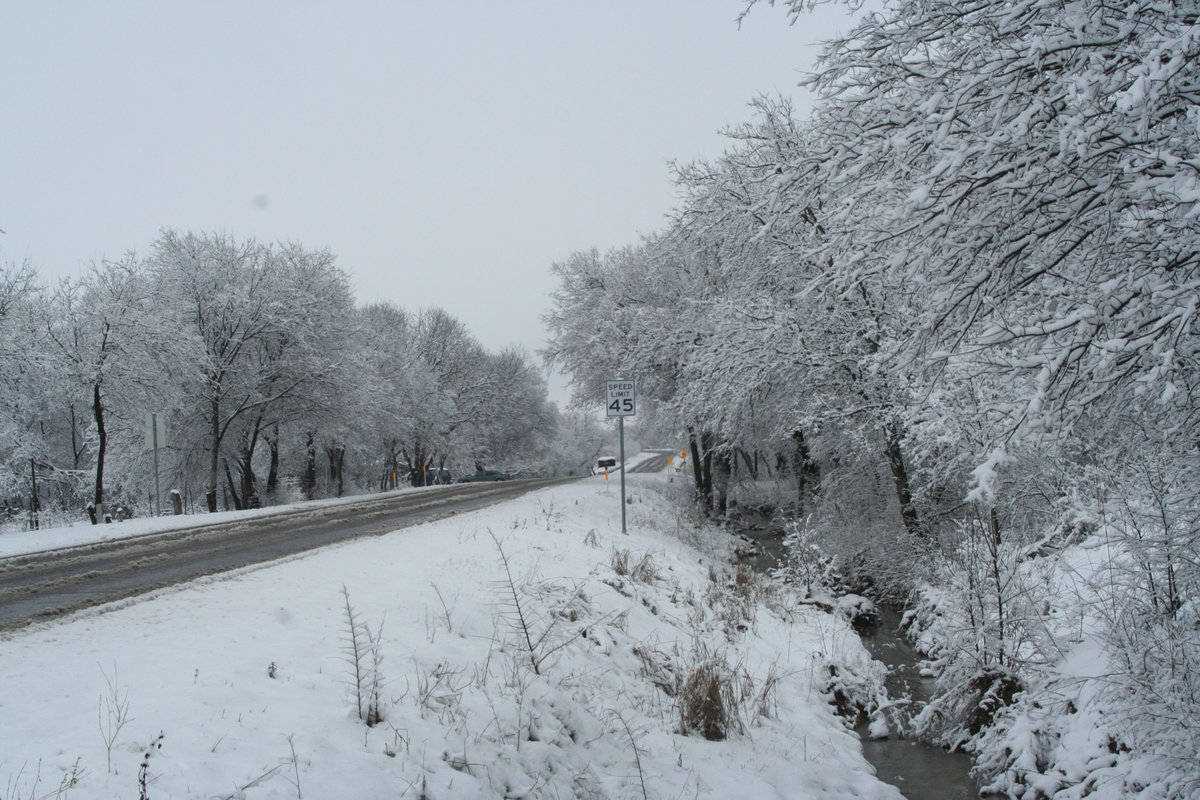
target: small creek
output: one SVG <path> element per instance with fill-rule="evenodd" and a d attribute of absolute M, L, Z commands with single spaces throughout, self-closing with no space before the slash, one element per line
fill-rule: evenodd
<path fill-rule="evenodd" d="M 867 724 L 858 727 L 865 758 L 875 767 L 877 778 L 897 787 L 908 800 L 974 800 L 980 797 L 978 783 L 969 775 L 972 764 L 969 756 L 961 753 L 949 753 L 938 747 L 914 740 L 899 738 L 894 731 L 888 739 L 873 740 L 868 735 Z M 861 635 L 863 643 L 874 658 L 890 668 L 886 683 L 889 698 L 909 697 L 917 708 L 931 697 L 934 680 L 919 675 L 921 657 L 899 631 L 901 610 L 886 606 L 881 608 L 881 623 L 876 629 Z M 763 529 L 743 529 L 740 533 L 758 544 L 759 553 L 742 557 L 741 562 L 762 570 L 773 568 L 782 554 L 782 535 Z"/>

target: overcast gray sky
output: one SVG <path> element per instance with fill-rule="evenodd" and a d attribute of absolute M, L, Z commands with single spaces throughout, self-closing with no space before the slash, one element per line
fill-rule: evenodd
<path fill-rule="evenodd" d="M 661 227 L 675 200 L 666 162 L 719 156 L 725 144 L 717 131 L 750 118 L 747 103 L 759 93 L 783 93 L 808 106 L 795 84 L 817 55 L 817 42 L 852 25 L 844 10 L 833 6 L 791 28 L 782 9 L 758 5 L 740 29 L 734 22 L 742 0 L 591 0 L 587 2 L 399 2 L 245 2 L 0 0 L 0 262 L 31 262 L 47 280 L 83 273 L 94 260 L 147 249 L 162 227 L 223 232 L 267 241 L 290 240 L 334 252 L 362 301 L 389 300 L 410 310 L 439 305 L 461 320 L 491 349 L 517 343 L 534 351 L 545 342 L 540 316 L 547 310 L 551 264 L 580 248 L 621 246 Z"/>

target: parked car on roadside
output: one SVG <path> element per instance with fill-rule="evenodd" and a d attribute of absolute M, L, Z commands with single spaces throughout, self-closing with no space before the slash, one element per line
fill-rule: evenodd
<path fill-rule="evenodd" d="M 451 474 L 448 469 L 429 468 L 422 473 L 421 471 L 414 471 L 410 473 L 408 477 L 410 485 L 415 487 L 420 486 L 427 486 L 442 485 L 451 483 Z"/>
<path fill-rule="evenodd" d="M 452 482 L 450 470 L 446 469 L 430 468 L 425 473 L 425 486 L 450 484 Z"/>
<path fill-rule="evenodd" d="M 472 475 L 465 476 L 458 479 L 458 483 L 469 482 L 479 482 L 502 481 L 510 480 L 510 476 L 506 473 L 496 470 L 479 470 Z"/>

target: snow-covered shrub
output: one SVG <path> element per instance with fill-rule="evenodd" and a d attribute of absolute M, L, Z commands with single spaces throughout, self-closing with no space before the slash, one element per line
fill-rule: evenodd
<path fill-rule="evenodd" d="M 876 627 L 880 621 L 880 612 L 876 604 L 867 598 L 856 594 L 848 594 L 837 598 L 836 611 L 857 630 L 862 631 Z"/>
<path fill-rule="evenodd" d="M 1027 688 L 974 742 L 980 770 L 996 790 L 1027 798 L 1127 797 L 1194 798 L 1200 779 L 1195 754 L 1200 751 L 1200 619 L 1196 599 L 1200 592 L 1200 504 L 1194 486 L 1196 459 L 1188 447 L 1138 447 L 1114 465 L 1094 466 L 1084 472 L 1065 522 L 1026 550 L 1019 568 L 1046 586 L 1043 617 L 1056 649 L 1047 670 L 1022 669 Z"/>
<path fill-rule="evenodd" d="M 1022 559 L 1026 549 L 1004 539 L 995 514 L 983 514 L 962 524 L 959 546 L 936 561 L 934 587 L 923 586 L 914 612 L 905 619 L 909 634 L 931 659 L 929 670 L 939 678 L 934 698 L 914 720 L 914 729 L 920 736 L 950 747 L 972 748 L 971 740 L 991 725 L 998 711 L 1012 703 L 1030 677 L 1042 671 L 1053 657 L 1055 645 L 1042 616 L 1048 607 L 1048 591 L 1042 563 Z"/>
<path fill-rule="evenodd" d="M 1190 798 L 1200 789 L 1200 773 L 1194 755 L 1200 751 L 1200 619 L 1197 606 L 1197 501 L 1183 480 L 1147 480 L 1144 468 L 1138 481 L 1128 473 L 1091 486 L 1091 498 L 1077 501 L 1061 522 L 1028 547 L 973 553 L 970 542 L 939 566 L 940 587 L 925 586 L 905 621 L 907 632 L 930 658 L 930 671 L 938 676 L 938 694 L 915 720 L 920 734 L 973 752 L 986 789 L 1026 800 L 1135 797 Z"/>
<path fill-rule="evenodd" d="M 1115 710 L 1129 702 L 1115 695 L 1107 682 L 1114 669 L 1099 640 L 1090 640 L 1069 651 L 1054 673 L 1046 673 L 997 713 L 993 721 L 973 742 L 977 773 L 984 778 L 983 790 L 1022 800 L 1077 800 L 1084 797 L 1106 800 L 1132 797 L 1155 798 L 1192 798 L 1197 787 L 1194 758 L 1179 764 L 1148 753 L 1145 742 L 1131 746 L 1139 728 Z"/>
<path fill-rule="evenodd" d="M 1104 694 L 1132 752 L 1153 764 L 1154 782 L 1172 787 L 1166 796 L 1182 796 L 1180 786 L 1200 791 L 1200 770 L 1195 759 L 1200 750 L 1200 501 L 1195 488 L 1195 459 L 1189 454 L 1166 457 L 1143 457 L 1130 464 L 1120 498 L 1105 504 L 1109 526 L 1103 531 L 1110 558 L 1091 582 L 1103 602 L 1093 611 L 1103 619 L 1102 640 L 1113 668 L 1105 682 Z"/>
<path fill-rule="evenodd" d="M 1036 673 L 1010 705 L 1000 708 L 970 743 L 986 790 L 1025 800 L 1096 798 L 1193 798 L 1200 785 L 1195 756 L 1198 748 L 1195 665 L 1186 665 L 1171 679 L 1149 641 L 1114 643 L 1109 634 L 1089 635 L 1073 644 L 1063 637 L 1064 653 L 1051 669 Z M 1143 646 L 1142 658 L 1131 657 L 1135 646 Z"/>
<path fill-rule="evenodd" d="M 1118 667 L 1102 695 L 1110 702 L 1109 717 L 1123 734 L 1122 741 L 1148 764 L 1148 772 L 1155 775 L 1154 783 L 1170 789 L 1164 796 L 1196 796 L 1188 793 L 1200 791 L 1200 769 L 1195 758 L 1200 751 L 1200 620 L 1193 602 L 1181 608 L 1175 617 L 1140 625 L 1119 626 L 1110 632 L 1107 644 L 1115 652 L 1114 661 Z"/>
<path fill-rule="evenodd" d="M 793 520 L 786 525 L 783 544 L 784 558 L 781 564 L 775 571 L 774 575 L 787 583 L 801 587 L 805 596 L 810 597 L 827 587 L 831 560 L 822 550 L 819 543 L 822 538 L 821 531 L 811 525 L 811 516 L 802 520 Z"/>
<path fill-rule="evenodd" d="M 830 703 L 849 724 L 857 724 L 861 716 L 873 716 L 887 701 L 885 682 L 887 671 L 883 664 L 874 660 L 863 649 L 856 657 L 849 652 L 844 652 L 839 660 L 829 659 L 823 666 L 827 677 L 826 688 Z"/>

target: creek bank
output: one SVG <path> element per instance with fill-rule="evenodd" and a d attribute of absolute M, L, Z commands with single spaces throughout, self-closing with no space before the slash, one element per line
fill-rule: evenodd
<path fill-rule="evenodd" d="M 892 605 L 878 606 L 878 625 L 856 625 L 861 640 L 873 658 L 887 666 L 886 691 L 892 704 L 885 713 L 887 720 L 869 720 L 862 714 L 856 729 L 862 741 L 864 756 L 875 769 L 878 778 L 897 787 L 908 800 L 973 800 L 980 797 L 979 785 L 971 775 L 972 761 L 969 755 L 959 752 L 948 752 L 937 746 L 902 737 L 904 728 L 919 708 L 931 698 L 935 681 L 920 674 L 922 657 L 900 631 L 902 611 Z M 749 524 L 737 528 L 739 562 L 766 573 L 779 565 L 784 556 L 784 531 L 768 524 Z"/>

